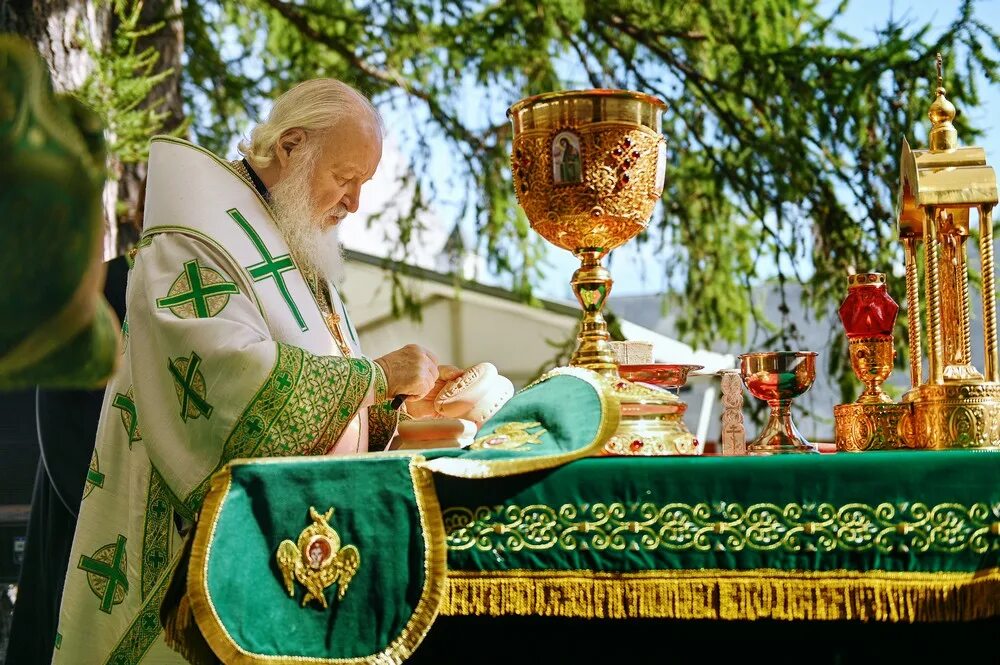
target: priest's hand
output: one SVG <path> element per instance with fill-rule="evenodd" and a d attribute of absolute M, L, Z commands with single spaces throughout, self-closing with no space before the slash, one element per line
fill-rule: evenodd
<path fill-rule="evenodd" d="M 438 372 L 438 377 L 433 387 L 422 399 L 408 402 L 406 408 L 407 414 L 415 419 L 427 419 L 439 417 L 435 409 L 435 400 L 441 391 L 449 382 L 462 376 L 466 371 L 451 365 L 442 365 L 437 368 Z"/>
<path fill-rule="evenodd" d="M 411 344 L 376 359 L 377 363 L 383 368 L 387 382 L 387 393 L 390 397 L 405 395 L 408 401 L 421 399 L 431 392 L 439 378 L 437 359 L 431 352 L 420 346 Z"/>

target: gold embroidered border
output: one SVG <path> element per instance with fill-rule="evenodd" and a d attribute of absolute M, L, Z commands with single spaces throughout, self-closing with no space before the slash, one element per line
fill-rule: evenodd
<path fill-rule="evenodd" d="M 881 503 L 874 505 L 863 503 L 758 503 L 747 506 L 730 502 L 711 503 L 598 502 L 549 506 L 545 504 L 465 507 L 450 507 L 443 512 L 449 551 L 532 551 L 559 550 L 699 552 L 782 551 L 786 552 L 875 551 L 885 553 L 984 553 L 1000 545 L 1000 505 L 946 503 L 931 505 L 920 502 Z"/>
<path fill-rule="evenodd" d="M 387 400 L 387 382 L 384 372 L 377 362 L 373 362 L 375 394 L 375 405 L 368 410 L 369 430 L 369 451 L 383 451 L 395 434 L 399 422 L 400 412 L 392 408 L 391 402 Z"/>
<path fill-rule="evenodd" d="M 141 582 L 141 598 L 145 600 L 169 563 L 169 533 L 173 511 L 166 485 L 161 475 L 153 468 L 150 473 L 147 495 L 142 545 L 140 578 Z"/>
<path fill-rule="evenodd" d="M 160 609 L 174 570 L 181 558 L 182 551 L 178 551 L 168 564 L 150 596 L 146 599 L 138 613 L 106 660 L 106 665 L 137 665 L 163 630 L 160 621 Z"/>
<path fill-rule="evenodd" d="M 275 365 L 263 384 L 234 425 L 226 442 L 214 473 L 233 459 L 270 456 L 311 455 L 322 454 L 337 440 L 356 413 L 371 385 L 373 360 L 315 356 L 299 348 L 277 342 Z M 211 474 L 183 501 L 189 511 L 196 512 L 209 486 Z"/>
<path fill-rule="evenodd" d="M 227 466 L 212 478 L 212 488 L 205 498 L 192 546 L 188 578 L 187 594 L 198 626 L 213 651 L 222 662 L 235 665 L 298 665 L 304 663 L 319 663 L 335 665 L 399 665 L 409 657 L 425 637 L 438 613 L 445 590 L 446 576 L 446 553 L 444 545 L 444 532 L 432 474 L 422 467 L 424 457 L 414 456 L 410 461 L 409 466 L 424 543 L 424 583 L 421 596 L 409 620 L 399 635 L 383 651 L 360 658 L 318 658 L 299 656 L 274 656 L 248 652 L 238 645 L 223 625 L 209 594 L 207 580 L 211 546 L 223 505 L 232 484 L 231 467 Z M 248 460 L 245 464 L 275 463 L 269 460 Z"/>
<path fill-rule="evenodd" d="M 572 376 L 586 382 L 594 388 L 598 395 L 601 413 L 599 427 L 593 439 L 588 443 L 575 450 L 551 455 L 542 455 L 531 457 L 496 459 L 471 459 L 442 457 L 424 463 L 429 470 L 451 476 L 467 478 L 482 478 L 506 476 L 555 467 L 580 458 L 592 456 L 599 451 L 618 427 L 620 415 L 620 406 L 618 400 L 612 393 L 605 379 L 594 372 L 579 367 L 560 367 L 549 372 L 522 390 L 526 390 L 550 378 L 561 375 Z"/>
<path fill-rule="evenodd" d="M 842 620 L 890 622 L 965 621 L 1000 616 L 1000 568 L 963 573 L 859 572 L 842 570 L 829 572 L 761 570 L 669 570 L 628 573 L 605 573 L 590 571 L 565 571 L 449 572 L 441 615 L 523 616 L 528 615 L 585 618 L 649 618 L 749 620 Z"/>

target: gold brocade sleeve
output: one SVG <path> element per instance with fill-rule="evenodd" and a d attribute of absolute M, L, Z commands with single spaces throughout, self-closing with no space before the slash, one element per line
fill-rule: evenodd
<path fill-rule="evenodd" d="M 374 381 L 381 377 L 383 396 L 385 391 L 385 378 L 377 364 L 366 358 L 349 358 L 313 355 L 298 347 L 277 343 L 277 353 L 274 367 L 232 428 L 216 468 L 184 500 L 184 505 L 193 515 L 198 509 L 208 489 L 211 476 L 232 459 L 242 458 L 295 456 L 323 454 L 339 438 L 347 425 L 356 414 Z"/>
<path fill-rule="evenodd" d="M 369 435 L 368 448 L 371 452 L 384 450 L 395 434 L 398 423 L 401 417 L 400 411 L 393 409 L 387 391 L 387 383 L 385 375 L 381 367 L 373 361 L 374 370 L 375 400 L 375 405 L 368 409 Z"/>

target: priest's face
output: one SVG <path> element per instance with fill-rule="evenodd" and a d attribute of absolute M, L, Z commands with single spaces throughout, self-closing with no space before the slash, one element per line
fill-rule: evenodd
<path fill-rule="evenodd" d="M 353 117 L 338 124 L 325 133 L 311 138 L 319 144 L 315 147 L 318 151 L 310 178 L 310 186 L 314 217 L 324 228 L 336 225 L 349 213 L 355 213 L 359 206 L 362 186 L 373 177 L 382 153 L 382 143 L 380 131 L 372 118 L 362 111 Z"/>
<path fill-rule="evenodd" d="M 340 253 L 332 230 L 348 213 L 358 210 L 362 185 L 371 178 L 381 157 L 381 136 L 376 123 L 360 110 L 357 115 L 322 133 L 306 134 L 300 130 L 290 136 L 289 149 L 279 154 L 279 171 L 276 181 L 270 188 L 275 220 L 296 260 L 332 281 L 339 268 Z"/>

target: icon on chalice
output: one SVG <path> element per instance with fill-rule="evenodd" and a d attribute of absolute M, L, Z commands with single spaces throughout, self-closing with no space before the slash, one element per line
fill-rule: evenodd
<path fill-rule="evenodd" d="M 666 163 L 665 142 L 660 130 L 664 102 L 646 94 L 620 90 L 587 90 L 550 93 L 523 99 L 507 110 L 513 126 L 512 173 L 516 195 L 533 229 L 552 244 L 572 252 L 582 263 L 570 282 L 583 311 L 577 346 L 570 363 L 597 372 L 609 381 L 621 404 L 620 427 L 605 446 L 605 454 L 636 455 L 698 454 L 701 447 L 683 423 L 684 402 L 666 390 L 627 381 L 620 376 L 602 310 L 612 287 L 611 275 L 601 262 L 606 253 L 624 244 L 645 229 L 662 193 Z"/>

